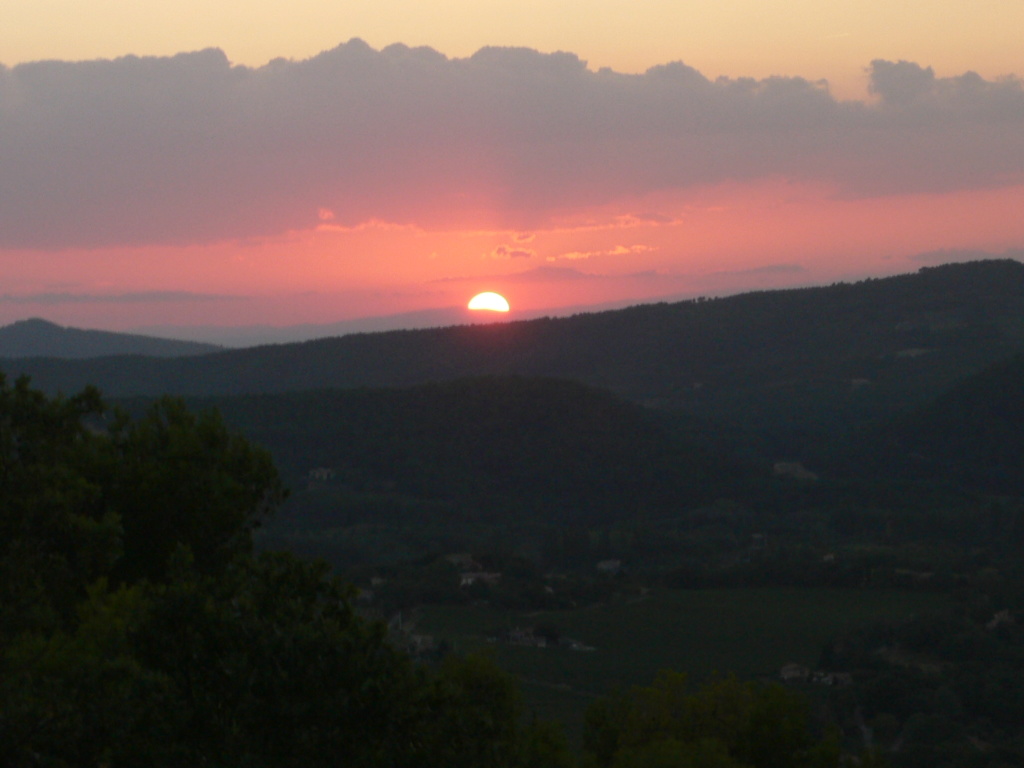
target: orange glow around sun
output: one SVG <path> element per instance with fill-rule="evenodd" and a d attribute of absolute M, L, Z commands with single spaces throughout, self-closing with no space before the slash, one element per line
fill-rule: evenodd
<path fill-rule="evenodd" d="M 474 295 L 486 286 L 488 294 L 513 297 L 517 318 L 594 311 L 599 307 L 847 281 L 915 271 L 922 266 L 983 256 L 1017 258 L 1024 243 L 1024 185 L 936 194 L 850 198 L 813 184 L 767 181 L 718 185 L 697 190 L 670 190 L 589 210 L 574 218 L 528 229 L 428 229 L 373 220 L 357 227 L 341 227 L 325 216 L 312 227 L 267 237 L 194 244 L 83 248 L 63 252 L 60 258 L 41 258 L 41 251 L 0 248 L 0 270 L 6 282 L 0 301 L 0 325 L 36 315 L 64 325 L 129 330 L 161 325 L 322 324 L 460 307 L 458 322 L 506 321 L 510 317 L 507 300 L 493 305 Z"/>

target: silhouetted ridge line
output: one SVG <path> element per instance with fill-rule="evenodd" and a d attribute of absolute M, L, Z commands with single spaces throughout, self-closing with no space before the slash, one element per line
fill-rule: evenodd
<path fill-rule="evenodd" d="M 649 405 L 693 413 L 731 428 L 770 434 L 774 452 L 798 454 L 809 445 L 862 424 L 882 421 L 921 406 L 977 371 L 1024 348 L 1024 266 L 1010 259 L 925 268 L 914 274 L 822 287 L 751 293 L 725 298 L 645 305 L 596 313 L 497 324 L 386 332 L 227 351 L 191 358 L 166 359 L 118 357 L 84 361 L 26 360 L 5 363 L 8 374 L 29 373 L 42 389 L 70 392 L 92 382 L 112 396 L 161 394 L 216 395 L 340 388 L 405 386 L 472 376 L 513 374 L 573 379 Z"/>
<path fill-rule="evenodd" d="M 129 354 L 156 357 L 173 357 L 199 355 L 222 350 L 219 346 L 196 342 L 160 338 L 141 335 L 64 327 L 38 317 L 13 323 L 0 329 L 0 358 L 25 358 L 48 357 L 70 359 L 80 359 Z"/>

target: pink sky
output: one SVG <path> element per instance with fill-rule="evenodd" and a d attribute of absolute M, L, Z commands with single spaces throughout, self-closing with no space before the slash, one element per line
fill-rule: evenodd
<path fill-rule="evenodd" d="M 462 59 L 400 45 L 377 50 L 356 39 L 317 56 L 250 67 L 233 64 L 217 49 L 168 57 L 21 64 L 0 69 L 0 323 L 35 315 L 72 325 L 124 329 L 154 326 L 318 323 L 461 305 L 480 290 L 498 291 L 517 313 L 798 285 L 911 271 L 924 264 L 988 255 L 1024 255 L 1024 84 L 1014 77 L 984 77 L 973 72 L 939 75 L 929 67 L 905 61 L 865 61 L 866 98 L 840 99 L 822 82 L 793 77 L 711 78 L 679 62 L 633 74 L 594 69 L 572 54 L 491 48 Z"/>

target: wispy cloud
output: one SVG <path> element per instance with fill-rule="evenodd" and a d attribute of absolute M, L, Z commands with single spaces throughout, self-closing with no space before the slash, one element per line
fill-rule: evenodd
<path fill-rule="evenodd" d="M 547 265 L 541 265 L 533 268 L 496 276 L 501 282 L 505 283 L 566 282 L 588 280 L 600 280 L 615 279 L 600 275 L 593 274 L 569 267 L 559 267 Z M 431 282 L 434 283 L 478 283 L 480 278 L 476 276 L 441 277 Z"/>
<path fill-rule="evenodd" d="M 505 260 L 510 259 L 527 259 L 532 257 L 536 254 L 533 250 L 521 247 L 511 247 L 507 245 L 499 245 L 488 254 L 490 258 Z"/>
<path fill-rule="evenodd" d="M 747 269 L 737 270 L 726 270 L 718 271 L 712 274 L 719 276 L 746 276 L 769 275 L 790 275 L 808 272 L 806 268 L 799 264 L 771 264 Z"/>
<path fill-rule="evenodd" d="M 25 294 L 0 294 L 0 303 L 27 305 L 101 304 L 134 304 L 173 303 L 237 301 L 241 297 L 177 291 L 145 291 L 110 294 L 78 293 L 68 292 L 45 292 Z"/>
<path fill-rule="evenodd" d="M 595 257 L 608 256 L 624 256 L 645 253 L 657 250 L 656 247 L 643 244 L 635 244 L 630 246 L 618 245 L 606 249 L 587 251 L 571 251 L 548 257 L 548 261 L 558 261 L 565 260 L 570 261 L 587 260 Z"/>
<path fill-rule="evenodd" d="M 487 48 L 466 59 L 450 59 L 432 50 L 395 45 L 378 52 L 357 39 L 306 61 L 276 60 L 261 68 L 234 67 L 218 49 L 167 57 L 69 63 L 49 61 L 0 68 L 0 247 L 57 248 L 128 244 L 206 242 L 224 238 L 259 237 L 318 226 L 354 227 L 373 219 L 428 228 L 490 227 L 529 231 L 578 210 L 666 190 L 765 178 L 781 178 L 824 185 L 847 197 L 937 192 L 1024 183 L 1024 87 L 1019 79 L 986 80 L 973 73 L 944 78 L 913 62 L 874 61 L 869 68 L 871 103 L 838 101 L 823 83 L 798 78 L 710 79 L 680 62 L 657 66 L 638 76 L 591 70 L 573 54 Z"/>

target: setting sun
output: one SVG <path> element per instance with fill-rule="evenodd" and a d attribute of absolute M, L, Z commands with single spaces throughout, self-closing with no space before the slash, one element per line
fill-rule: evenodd
<path fill-rule="evenodd" d="M 502 296 L 493 292 L 483 292 L 475 296 L 469 301 L 468 308 L 471 310 L 484 310 L 500 312 L 508 312 L 510 308 L 508 301 Z"/>

